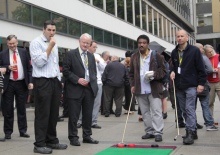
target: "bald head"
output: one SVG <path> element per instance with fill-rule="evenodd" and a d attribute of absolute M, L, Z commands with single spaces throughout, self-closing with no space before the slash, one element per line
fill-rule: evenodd
<path fill-rule="evenodd" d="M 187 47 L 188 36 L 187 32 L 185 30 L 181 29 L 182 30 L 177 31 L 176 35 L 176 39 L 178 43 L 179 47 L 181 50 L 185 49 L 186 45 Z"/>
<path fill-rule="evenodd" d="M 113 55 L 111 61 L 119 61 L 119 57 L 115 55 Z"/>
<path fill-rule="evenodd" d="M 196 43 L 195 46 L 199 48 L 201 53 L 204 54 L 205 54 L 205 52 L 202 44 L 200 43 Z"/>

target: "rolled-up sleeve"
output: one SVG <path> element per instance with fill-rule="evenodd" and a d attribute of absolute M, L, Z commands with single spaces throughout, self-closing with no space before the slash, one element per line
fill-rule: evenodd
<path fill-rule="evenodd" d="M 47 65 L 48 59 L 47 54 L 45 50 L 43 49 L 41 44 L 39 42 L 35 41 L 33 41 L 32 43 L 31 41 L 30 48 L 30 52 L 32 60 L 36 65 L 36 66 L 40 68 L 44 66 L 46 63 Z"/>

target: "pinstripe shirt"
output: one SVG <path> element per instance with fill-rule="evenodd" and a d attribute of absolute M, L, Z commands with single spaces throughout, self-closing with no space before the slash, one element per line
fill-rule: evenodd
<path fill-rule="evenodd" d="M 32 63 L 33 69 L 32 76 L 38 78 L 42 77 L 49 78 L 53 78 L 57 77 L 60 81 L 61 80 L 60 73 L 59 64 L 58 49 L 57 44 L 54 46 L 48 58 L 47 55 L 46 51 L 48 47 L 49 43 L 44 35 L 42 33 L 42 35 L 33 40 L 30 45 L 30 52 Z"/>

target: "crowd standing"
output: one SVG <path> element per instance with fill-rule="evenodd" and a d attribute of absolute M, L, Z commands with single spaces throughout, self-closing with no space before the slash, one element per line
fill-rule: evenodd
<path fill-rule="evenodd" d="M 78 129 L 82 127 L 82 133 L 83 143 L 96 144 L 100 142 L 92 138 L 92 129 L 101 129 L 102 127 L 98 122 L 99 112 L 106 117 L 110 117 L 113 113 L 117 118 L 121 116 L 124 108 L 126 114 L 132 114 L 136 111 L 135 104 L 138 104 L 140 117 L 138 121 L 143 121 L 145 132 L 141 139 L 149 139 L 154 138 L 156 142 L 161 142 L 163 133 L 164 121 L 167 117 L 167 98 L 169 95 L 173 110 L 177 110 L 177 116 L 173 119 L 178 121 L 177 127 L 186 128 L 186 134 L 183 138 L 183 144 L 190 145 L 198 138 L 197 129 L 204 127 L 198 124 L 196 115 L 197 97 L 201 104 L 205 126 L 207 131 L 215 131 L 219 128 L 215 126 L 214 111 L 214 106 L 215 96 L 216 92 L 220 101 L 219 67 L 220 69 L 219 56 L 211 45 L 204 45 L 197 43 L 191 46 L 188 42 L 188 33 L 184 30 L 177 31 L 176 36 L 177 46 L 173 49 L 169 62 L 159 53 L 149 48 L 150 40 L 147 35 L 140 35 L 137 39 L 138 50 L 126 52 L 124 63 L 121 62 L 119 57 L 115 55 L 110 56 L 110 52 L 105 51 L 100 55 L 96 53 L 98 46 L 96 42 L 92 40 L 92 36 L 87 33 L 82 34 L 79 39 L 79 46 L 73 50 L 66 52 L 62 68 L 62 75 L 60 72 L 58 48 L 55 37 L 56 31 L 56 24 L 51 20 L 44 22 L 42 34 L 30 42 L 30 60 L 26 49 L 17 47 L 18 41 L 16 35 L 9 35 L 7 38 L 7 44 L 8 48 L 0 53 L 0 78 L 1 106 L 4 119 L 4 124 L 3 128 L 5 135 L 0 141 L 4 141 L 12 138 L 14 118 L 14 96 L 16 104 L 20 137 L 29 138 L 30 136 L 27 132 L 26 106 L 28 97 L 28 91 L 33 90 L 35 109 L 34 132 L 35 133 L 34 152 L 42 154 L 48 154 L 52 153 L 54 149 L 62 150 L 67 149 L 68 145 L 59 143 L 56 126 L 58 121 L 63 121 L 65 117 L 68 117 L 68 138 L 71 146 L 80 146 Z M 59 116 L 59 111 L 61 96 L 64 110 L 61 116 Z M 175 88 L 176 96 L 172 93 Z M 174 102 L 174 98 L 176 98 L 176 108 Z M 113 106 L 115 102 L 115 111 Z"/>

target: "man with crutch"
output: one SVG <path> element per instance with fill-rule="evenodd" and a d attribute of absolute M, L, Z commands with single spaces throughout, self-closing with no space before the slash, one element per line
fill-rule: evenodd
<path fill-rule="evenodd" d="M 153 51 L 148 48 L 149 44 L 149 37 L 145 35 L 140 35 L 137 39 L 138 47 L 139 51 L 135 53 L 131 56 L 130 66 L 130 70 L 131 92 L 136 95 L 136 98 L 140 107 L 145 127 L 145 135 L 141 139 L 146 139 L 155 138 L 155 141 L 158 142 L 162 141 L 162 136 L 163 132 L 164 124 L 162 113 L 162 104 L 161 100 L 162 96 L 163 88 L 162 78 L 165 76 L 166 72 L 163 58 L 155 51 Z"/>
<path fill-rule="evenodd" d="M 175 84 L 174 87 L 176 87 L 176 96 L 179 102 L 179 104 L 186 122 L 186 135 L 183 139 L 183 143 L 187 145 L 190 145 L 194 143 L 194 141 L 193 136 L 197 135 L 196 128 L 196 117 L 195 102 L 197 94 L 203 91 L 205 83 L 206 83 L 206 74 L 202 56 L 199 49 L 197 47 L 193 46 L 188 43 L 188 35 L 186 31 L 184 30 L 179 30 L 176 34 L 176 39 L 178 43 L 178 44 L 171 54 L 171 57 L 173 65 L 170 76 L 171 80 L 174 80 Z"/>

